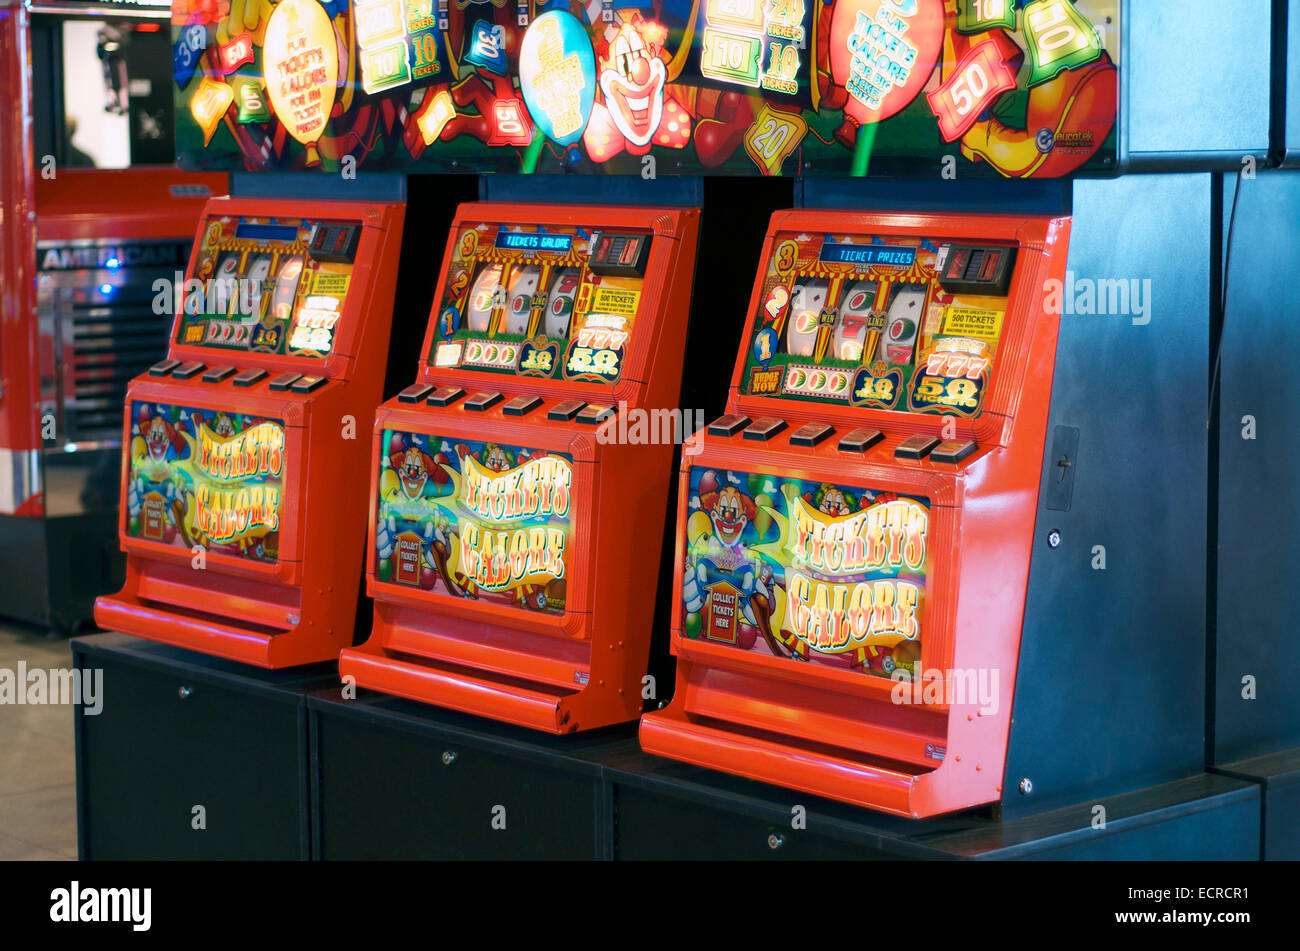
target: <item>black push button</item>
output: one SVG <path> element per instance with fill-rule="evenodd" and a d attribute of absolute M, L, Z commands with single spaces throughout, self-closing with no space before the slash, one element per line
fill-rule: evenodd
<path fill-rule="evenodd" d="M 533 411 L 542 404 L 541 398 L 534 395 L 520 395 L 509 400 L 502 409 L 503 415 L 516 416 L 523 416 Z"/>
<path fill-rule="evenodd" d="M 596 425 L 615 413 L 611 406 L 603 404 L 588 404 L 576 415 L 576 421 L 583 424 Z"/>
<path fill-rule="evenodd" d="M 187 380 L 195 376 L 203 370 L 205 366 L 202 362 L 196 361 L 191 361 L 183 364 L 174 370 L 173 378 L 178 379 Z"/>
<path fill-rule="evenodd" d="M 586 405 L 585 401 L 579 400 L 567 400 L 557 404 L 548 411 L 547 418 L 553 421 L 571 421 Z"/>
<path fill-rule="evenodd" d="M 896 458 L 905 459 L 924 459 L 940 442 L 939 438 L 924 434 L 917 434 L 906 439 L 895 448 L 894 454 Z"/>
<path fill-rule="evenodd" d="M 808 423 L 795 430 L 790 436 L 789 441 L 791 445 L 806 447 L 814 447 L 834 433 L 834 429 L 831 425 L 823 423 Z"/>
<path fill-rule="evenodd" d="M 233 381 L 234 385 L 238 387 L 250 387 L 266 377 L 268 374 L 266 370 L 258 368 L 251 368 L 240 372 L 235 377 Z"/>
<path fill-rule="evenodd" d="M 290 386 L 303 376 L 299 373 L 290 371 L 281 374 L 272 379 L 268 386 L 268 390 L 279 392 L 288 390 Z"/>
<path fill-rule="evenodd" d="M 787 423 L 783 420 L 778 418 L 763 418 L 753 423 L 743 431 L 743 438 L 748 440 L 767 441 L 787 427 Z"/>
<path fill-rule="evenodd" d="M 206 383 L 218 383 L 228 378 L 236 373 L 236 368 L 232 366 L 223 366 L 213 367 L 203 374 L 202 381 Z"/>
<path fill-rule="evenodd" d="M 177 359 L 167 359 L 152 365 L 148 371 L 149 375 L 163 377 L 168 375 L 182 363 Z"/>
<path fill-rule="evenodd" d="M 956 464 L 965 459 L 976 451 L 978 445 L 973 441 L 967 441 L 961 442 L 953 441 L 942 443 L 931 452 L 930 459 L 935 462 Z"/>
<path fill-rule="evenodd" d="M 322 386 L 326 381 L 324 377 L 318 376 L 303 376 L 291 385 L 291 391 L 297 393 L 309 393 Z"/>
<path fill-rule="evenodd" d="M 457 387 L 440 387 L 426 400 L 427 404 L 432 406 L 445 407 L 458 400 L 464 396 L 464 389 Z"/>
<path fill-rule="evenodd" d="M 416 383 L 407 387 L 398 394 L 398 401 L 402 403 L 417 403 L 424 399 L 434 388 L 432 384 L 426 383 Z"/>
<path fill-rule="evenodd" d="M 878 443 L 883 437 L 883 433 L 875 429 L 859 428 L 853 430 L 841 438 L 837 446 L 838 450 L 842 452 L 852 452 L 861 453 Z"/>
<path fill-rule="evenodd" d="M 744 429 L 751 421 L 748 416 L 737 414 L 729 414 L 721 417 L 710 424 L 707 431 L 709 435 L 729 437 Z"/>
<path fill-rule="evenodd" d="M 497 391 L 480 391 L 467 398 L 464 404 L 465 410 L 480 412 L 485 411 L 493 406 L 503 398 L 501 393 Z"/>

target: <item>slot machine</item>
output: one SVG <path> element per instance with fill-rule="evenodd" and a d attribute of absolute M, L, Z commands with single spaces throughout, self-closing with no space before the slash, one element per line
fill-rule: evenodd
<path fill-rule="evenodd" d="M 177 289 L 176 315 L 167 357 L 130 382 L 123 429 L 120 541 L 128 557 L 123 590 L 97 600 L 95 618 L 101 626 L 269 669 L 329 660 L 353 640 L 365 528 L 365 451 L 357 451 L 382 392 L 404 206 L 400 204 L 228 198 L 211 200 L 203 212 L 184 285 Z"/>
<path fill-rule="evenodd" d="M 374 629 L 366 644 L 341 652 L 340 673 L 367 688 L 553 733 L 567 733 L 635 719 L 641 708 L 675 438 L 681 437 L 681 415 L 671 424 L 679 392 L 698 229 L 697 209 L 526 205 L 479 203 L 460 206 L 442 266 L 416 381 L 379 409 L 375 419 L 369 507 L 368 590 L 375 600 Z"/>
<path fill-rule="evenodd" d="M 935 215 L 796 210 L 776 213 L 769 227 L 724 415 L 709 426 L 697 454 L 683 457 L 680 477 L 671 647 L 678 660 L 674 700 L 642 718 L 639 741 L 647 752 L 891 813 L 920 818 L 997 801 L 1001 793 L 1059 320 L 1045 304 L 1044 289 L 1064 275 L 1071 219 L 1064 216 Z"/>

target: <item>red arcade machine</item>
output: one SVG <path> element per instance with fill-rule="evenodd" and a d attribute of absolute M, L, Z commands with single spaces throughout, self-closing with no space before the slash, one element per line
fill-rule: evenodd
<path fill-rule="evenodd" d="M 168 357 L 131 382 L 127 395 L 122 474 L 121 542 L 129 557 L 123 591 L 96 602 L 99 625 L 270 669 L 327 660 L 352 641 L 365 525 L 366 453 L 358 443 L 381 397 L 404 206 L 400 204 L 226 198 L 208 202 L 177 311 Z"/>
<path fill-rule="evenodd" d="M 342 651 L 340 671 L 365 687 L 554 733 L 567 733 L 635 719 L 641 710 L 673 441 L 682 431 L 669 423 L 678 396 L 698 229 L 696 209 L 480 204 L 460 207 L 445 257 L 416 382 L 379 409 L 375 425 L 367 577 L 376 608 L 373 635 L 362 647 Z"/>
<path fill-rule="evenodd" d="M 682 458 L 672 648 L 678 659 L 676 693 L 669 707 L 643 717 L 639 737 L 649 752 L 896 814 L 922 818 L 1000 799 L 1058 326 L 1044 293 L 1064 276 L 1069 218 L 786 211 L 772 218 L 730 389 L 728 414 L 709 426 L 700 454 Z"/>

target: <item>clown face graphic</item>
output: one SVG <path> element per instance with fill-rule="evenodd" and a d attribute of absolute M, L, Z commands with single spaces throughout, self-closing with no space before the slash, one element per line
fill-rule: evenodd
<path fill-rule="evenodd" d="M 429 476 L 429 471 L 425 455 L 418 447 L 410 447 L 405 452 L 397 469 L 403 491 L 411 500 L 420 498 Z"/>
<path fill-rule="evenodd" d="M 172 428 L 168 422 L 159 416 L 155 416 L 151 420 L 144 434 L 145 443 L 150 457 L 156 462 L 162 462 L 172 441 Z"/>
<path fill-rule="evenodd" d="M 235 435 L 235 426 L 230 416 L 223 413 L 218 413 L 214 419 L 211 428 L 214 434 L 221 437 L 229 437 Z"/>
<path fill-rule="evenodd" d="M 566 268 L 561 270 L 552 285 L 549 296 L 545 316 L 544 329 L 546 336 L 553 338 L 565 338 L 568 334 L 570 321 L 574 310 L 574 301 L 579 284 L 579 270 L 575 268 Z"/>
<path fill-rule="evenodd" d="M 823 513 L 835 516 L 847 515 L 851 512 L 851 508 L 843 491 L 836 487 L 827 485 L 824 489 L 818 509 Z"/>
<path fill-rule="evenodd" d="M 839 359 L 857 362 L 861 360 L 866 341 L 867 322 L 877 288 L 875 282 L 861 281 L 851 285 L 840 308 L 832 343 L 834 356 Z"/>
<path fill-rule="evenodd" d="M 793 356 L 812 357 L 818 331 L 818 319 L 825 305 L 829 289 L 827 281 L 814 279 L 797 283 L 791 294 L 790 315 L 786 330 L 786 351 Z"/>
<path fill-rule="evenodd" d="M 617 129 L 635 146 L 646 146 L 659 125 L 663 110 L 666 66 L 663 60 L 651 54 L 640 32 L 630 22 L 621 26 L 610 46 L 608 59 L 603 61 L 599 80 L 606 106 Z"/>
<path fill-rule="evenodd" d="M 483 466 L 488 469 L 499 472 L 508 470 L 510 466 L 509 458 L 506 453 L 499 445 L 489 444 L 484 450 L 481 459 Z"/>
<path fill-rule="evenodd" d="M 734 546 L 739 540 L 748 521 L 745 507 L 738 489 L 733 486 L 726 486 L 720 490 L 713 511 L 713 524 L 716 535 L 727 546 Z"/>
<path fill-rule="evenodd" d="M 470 330 L 476 333 L 486 333 L 501 285 L 502 275 L 502 264 L 490 264 L 480 271 L 470 292 L 467 310 L 467 319 Z"/>
<path fill-rule="evenodd" d="M 504 332 L 510 334 L 526 334 L 532 305 L 532 298 L 540 282 L 541 270 L 538 265 L 528 265 L 516 269 L 512 276 L 508 295 L 509 303 L 505 317 Z"/>
<path fill-rule="evenodd" d="M 885 332 L 882 336 L 880 348 L 880 358 L 892 363 L 908 363 L 912 358 L 926 294 L 924 288 L 913 286 L 904 286 L 894 297 L 889 306 Z"/>

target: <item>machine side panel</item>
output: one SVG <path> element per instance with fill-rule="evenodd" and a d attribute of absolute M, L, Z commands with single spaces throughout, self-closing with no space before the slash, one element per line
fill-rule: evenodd
<path fill-rule="evenodd" d="M 1221 372 L 1218 589 L 1213 706 L 1214 761 L 1221 764 L 1300 744 L 1300 691 L 1295 690 L 1294 673 L 1300 665 L 1300 589 L 1284 580 L 1289 569 L 1300 561 L 1300 538 L 1294 530 L 1300 508 L 1300 444 L 1297 440 L 1291 367 L 1300 355 L 1300 292 L 1294 278 L 1300 266 L 1300 248 L 1294 238 L 1295 221 L 1300 220 L 1300 173 L 1275 170 L 1241 182 L 1228 265 Z"/>
<path fill-rule="evenodd" d="M 1206 484 L 1211 177 L 1206 173 L 1076 183 L 1072 248 L 1062 298 L 1062 314 L 1004 787 L 1003 808 L 1010 816 L 1057 806 L 1088 796 L 1179 778 L 1201 769 L 1204 763 Z M 1077 459 L 1068 459 L 1060 441 L 1070 429 L 1078 429 Z M 1074 484 L 1063 500 L 1048 493 L 1065 472 Z M 1033 785 L 1029 796 L 1018 791 L 1023 778 Z"/>

